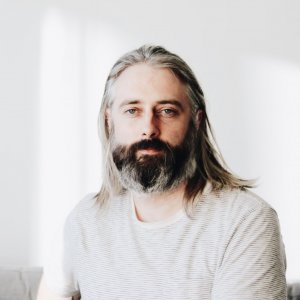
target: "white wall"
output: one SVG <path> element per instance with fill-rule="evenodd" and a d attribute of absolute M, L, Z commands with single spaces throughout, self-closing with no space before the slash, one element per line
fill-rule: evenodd
<path fill-rule="evenodd" d="M 300 245 L 298 230 L 300 226 L 299 210 L 300 148 L 299 122 L 300 100 L 300 37 L 299 1 L 268 0 L 262 1 L 174 1 L 169 0 L 161 1 L 91 1 L 25 1 L 4 1 L 0 8 L 0 67 L 1 172 L 0 176 L 2 196 L 0 201 L 0 265 L 41 265 L 49 244 L 49 238 L 63 222 L 67 213 L 85 193 L 98 190 L 101 166 L 96 126 L 98 111 L 105 78 L 114 61 L 125 52 L 146 43 L 160 44 L 180 55 L 189 63 L 197 75 L 207 97 L 209 113 L 221 150 L 230 167 L 237 173 L 245 177 L 259 177 L 259 187 L 255 190 L 275 207 L 279 215 L 288 258 L 288 280 L 300 279 Z"/>

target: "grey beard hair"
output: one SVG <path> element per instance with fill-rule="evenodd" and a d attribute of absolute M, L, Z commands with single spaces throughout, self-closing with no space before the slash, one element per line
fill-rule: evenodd
<path fill-rule="evenodd" d="M 140 193 L 154 193 L 163 192 L 167 190 L 170 190 L 177 187 L 182 183 L 186 181 L 191 178 L 194 174 L 196 170 L 196 161 L 195 156 L 191 154 L 183 169 L 181 176 L 177 177 L 170 183 L 171 178 L 173 174 L 169 170 L 169 168 L 165 166 L 161 166 L 159 170 L 159 174 L 155 180 L 155 181 L 151 183 L 148 187 L 144 187 L 139 180 L 138 175 L 131 167 L 127 165 L 119 171 L 119 178 L 123 187 L 128 190 L 131 190 Z"/>
<path fill-rule="evenodd" d="M 131 163 L 123 163 L 122 157 L 124 159 L 127 150 L 124 147 L 118 154 L 117 159 L 113 158 L 117 167 L 119 179 L 123 187 L 127 190 L 131 190 L 140 193 L 150 193 L 163 192 L 177 187 L 182 183 L 192 178 L 195 173 L 197 166 L 195 151 L 195 142 L 196 138 L 195 129 L 191 124 L 183 141 L 179 146 L 184 153 L 183 157 L 174 157 L 172 149 L 168 144 L 169 152 L 169 157 L 164 156 L 159 163 L 155 161 L 155 157 L 153 157 L 153 164 L 151 163 L 151 159 L 143 167 L 145 173 L 148 167 L 151 173 L 155 167 L 155 176 L 149 176 L 151 180 L 147 185 L 143 184 L 143 181 L 141 177 L 141 173 L 138 166 L 139 162 Z M 113 155 L 114 157 L 117 148 L 122 148 L 121 146 L 117 147 L 114 147 Z M 178 169 L 175 168 L 182 163 L 181 167 Z M 118 159 L 120 164 L 118 167 Z"/>

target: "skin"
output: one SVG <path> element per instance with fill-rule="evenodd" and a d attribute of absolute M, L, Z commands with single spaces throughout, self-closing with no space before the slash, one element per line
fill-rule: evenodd
<path fill-rule="evenodd" d="M 139 64 L 128 68 L 120 75 L 115 85 L 114 92 L 114 100 L 111 109 L 107 110 L 107 115 L 109 123 L 114 125 L 114 137 L 116 142 L 123 145 L 129 145 L 142 139 L 151 138 L 155 137 L 168 142 L 174 146 L 179 144 L 183 139 L 187 129 L 191 116 L 191 111 L 189 101 L 187 98 L 184 86 L 171 71 L 167 69 L 155 68 L 147 64 Z"/>
<path fill-rule="evenodd" d="M 179 145 L 183 140 L 186 134 L 191 118 L 191 108 L 184 84 L 168 69 L 164 68 L 157 68 L 145 63 L 140 63 L 126 69 L 118 78 L 114 88 L 114 99 L 110 109 L 107 110 L 106 115 L 109 127 L 114 129 L 114 143 L 118 145 L 130 145 L 143 139 L 159 138 L 173 146 Z M 132 191 L 137 216 L 141 221 L 148 222 L 153 222 L 165 219 L 175 214 L 182 208 L 185 182 L 175 189 L 160 193 L 140 194 Z M 159 151 L 150 148 L 138 151 L 137 156 L 146 155 L 159 155 Z M 197 117 L 198 123 L 200 123 L 201 113 L 200 111 Z"/>

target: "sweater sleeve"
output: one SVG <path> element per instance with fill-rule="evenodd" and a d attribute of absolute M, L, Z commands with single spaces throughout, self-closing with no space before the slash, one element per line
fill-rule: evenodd
<path fill-rule="evenodd" d="M 227 239 L 226 246 L 215 277 L 212 292 L 212 300 L 282 300 L 286 299 L 286 281 L 285 276 L 286 264 L 284 246 L 281 237 L 278 219 L 276 212 L 270 207 L 265 206 L 251 210 L 231 231 Z"/>

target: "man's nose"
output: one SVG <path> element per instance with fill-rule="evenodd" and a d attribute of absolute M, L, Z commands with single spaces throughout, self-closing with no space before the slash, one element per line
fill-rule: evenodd
<path fill-rule="evenodd" d="M 157 138 L 159 136 L 160 132 L 159 125 L 159 121 L 157 117 L 156 117 L 154 113 L 148 113 L 143 116 L 143 117 L 142 138 L 145 139 Z"/>

